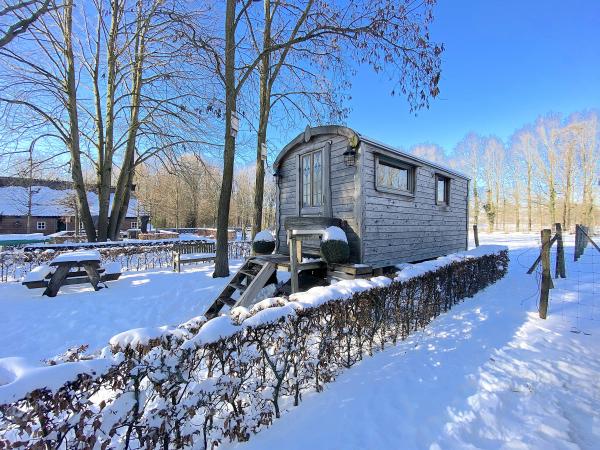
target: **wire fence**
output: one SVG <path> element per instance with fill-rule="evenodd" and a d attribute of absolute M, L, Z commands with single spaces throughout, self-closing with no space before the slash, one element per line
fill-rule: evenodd
<path fill-rule="evenodd" d="M 572 332 L 587 334 L 587 330 L 592 326 L 591 322 L 600 321 L 600 253 L 594 247 L 588 247 L 576 262 L 570 264 L 566 282 L 555 283 L 555 287 L 551 291 L 551 301 L 554 302 L 556 312 L 563 320 L 571 322 Z M 569 253 L 565 256 L 573 261 L 574 250 L 572 246 Z"/>
<path fill-rule="evenodd" d="M 176 242 L 155 243 L 151 242 L 145 245 L 140 244 L 125 246 L 76 246 L 47 248 L 39 247 L 28 249 L 18 249 L 0 252 L 0 282 L 18 281 L 35 267 L 48 263 L 59 254 L 75 250 L 93 248 L 99 252 L 103 262 L 118 262 L 123 271 L 142 271 L 146 270 L 173 267 L 173 250 Z M 251 250 L 251 241 L 229 241 L 228 246 L 228 258 L 233 259 L 241 259 L 250 256 Z M 208 251 L 214 252 L 215 242 L 210 242 L 206 244 L 214 248 Z"/>
<path fill-rule="evenodd" d="M 565 279 L 556 278 L 554 270 L 557 258 L 557 246 L 550 246 L 550 264 L 553 281 L 553 286 L 550 290 L 549 302 L 550 306 L 550 316 L 559 318 L 570 326 L 573 333 L 579 333 L 590 334 L 594 322 L 600 321 L 600 253 L 593 244 L 578 250 L 577 243 L 573 235 L 565 236 L 567 240 L 564 250 L 567 263 Z M 538 311 L 540 307 L 539 300 L 542 287 L 542 266 L 538 265 L 532 275 L 536 281 L 536 290 L 521 302 L 523 304 L 535 298 Z M 517 255 L 517 260 L 520 266 L 525 268 L 526 264 L 520 261 L 531 258 L 531 248 Z M 537 240 L 538 248 L 542 249 L 542 240 L 538 235 Z M 575 252 L 578 252 L 578 258 L 575 262 Z M 598 240 L 593 236 L 589 236 L 593 240 Z"/>

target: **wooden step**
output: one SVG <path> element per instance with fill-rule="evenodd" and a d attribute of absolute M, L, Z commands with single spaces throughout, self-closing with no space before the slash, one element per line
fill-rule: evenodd
<path fill-rule="evenodd" d="M 247 269 L 243 269 L 239 272 L 250 278 L 254 278 L 259 272 L 260 271 L 254 271 Z"/>
<path fill-rule="evenodd" d="M 266 260 L 259 262 L 254 258 L 249 258 L 228 283 L 217 298 L 206 311 L 204 315 L 209 319 L 216 317 L 219 313 L 225 304 L 231 307 L 240 306 L 250 307 L 253 304 L 257 294 L 262 289 L 276 269 L 276 264 L 270 261 Z M 236 301 L 231 298 L 236 290 L 241 292 L 240 298 Z M 245 278 L 247 285 L 242 282 Z M 260 271 L 255 271 L 258 266 Z"/>
<path fill-rule="evenodd" d="M 272 262 L 267 262 L 258 274 L 246 288 L 240 297 L 235 306 L 243 306 L 248 308 L 252 306 L 258 293 L 265 285 L 276 269 L 276 264 Z"/>
<path fill-rule="evenodd" d="M 225 297 L 227 298 L 219 298 L 220 301 L 226 305 L 232 307 L 235 305 L 236 301 L 230 297 Z"/>
<path fill-rule="evenodd" d="M 347 274 L 354 275 L 363 275 L 372 274 L 373 270 L 371 266 L 366 264 L 331 264 L 327 267 L 332 271 L 339 272 L 343 272 Z"/>
<path fill-rule="evenodd" d="M 238 290 L 243 293 L 247 288 L 248 286 L 238 282 L 234 282 L 230 283 L 230 287 L 231 286 L 237 290 Z"/>

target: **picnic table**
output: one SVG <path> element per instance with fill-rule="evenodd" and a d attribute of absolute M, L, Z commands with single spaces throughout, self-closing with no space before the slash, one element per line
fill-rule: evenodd
<path fill-rule="evenodd" d="M 62 286 L 74 284 L 90 283 L 96 292 L 103 287 L 99 283 L 118 279 L 121 274 L 113 265 L 106 268 L 101 266 L 101 257 L 99 252 L 95 250 L 79 251 L 64 253 L 57 256 L 47 265 L 37 267 L 28 274 L 22 284 L 31 289 L 45 287 L 43 294 L 51 297 L 55 297 Z"/>

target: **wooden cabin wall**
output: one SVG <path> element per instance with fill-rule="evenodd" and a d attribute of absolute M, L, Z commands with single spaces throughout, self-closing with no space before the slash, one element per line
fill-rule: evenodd
<path fill-rule="evenodd" d="M 422 163 L 416 170 L 416 182 L 414 198 L 409 198 L 396 194 L 377 191 L 375 187 L 375 152 L 379 151 L 374 145 L 363 142 L 362 146 L 364 212 L 362 228 L 363 262 L 378 267 L 433 258 L 466 249 L 467 243 L 467 227 L 468 211 L 467 206 L 468 180 L 451 175 L 449 207 L 437 205 L 435 199 L 435 173 L 445 173 Z"/>
<path fill-rule="evenodd" d="M 324 183 L 330 182 L 331 192 L 331 216 L 347 221 L 346 232 L 351 250 L 350 257 L 351 262 L 360 262 L 360 256 L 361 244 L 358 232 L 359 228 L 355 209 L 358 204 L 355 191 L 355 176 L 358 167 L 346 167 L 343 154 L 347 150 L 348 140 L 345 136 L 335 135 L 320 135 L 312 138 L 308 143 L 300 144 L 288 152 L 282 160 L 278 169 L 280 174 L 278 181 L 278 253 L 289 254 L 286 238 L 286 231 L 284 227 L 285 218 L 299 215 L 300 200 L 297 185 L 299 176 L 298 155 L 322 147 L 327 148 L 327 143 L 331 141 L 329 161 L 330 167 L 328 181 L 325 175 Z"/>

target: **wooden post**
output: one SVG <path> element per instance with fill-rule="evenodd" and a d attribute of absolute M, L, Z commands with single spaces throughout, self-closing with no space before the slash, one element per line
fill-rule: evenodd
<path fill-rule="evenodd" d="M 555 278 L 566 278 L 565 264 L 564 253 L 564 249 L 562 235 L 562 226 L 560 223 L 556 223 L 557 250 L 557 254 L 555 272 Z"/>
<path fill-rule="evenodd" d="M 474 224 L 473 227 L 474 238 L 475 246 L 478 247 L 479 245 L 478 228 L 477 224 Z"/>
<path fill-rule="evenodd" d="M 589 232 L 589 228 L 584 226 L 581 230 L 582 237 L 585 241 L 585 243 L 586 247 L 588 242 L 592 244 L 596 250 L 600 252 L 600 248 L 589 235 L 588 232 Z"/>
<path fill-rule="evenodd" d="M 297 248 L 297 244 L 296 237 L 293 236 L 292 232 L 288 232 L 289 234 L 288 242 L 290 253 L 290 261 L 291 283 L 291 294 L 295 293 L 299 291 L 298 274 L 297 265 L 298 261 Z"/>
<path fill-rule="evenodd" d="M 539 317 L 546 320 L 548 307 L 549 291 L 551 286 L 550 265 L 550 243 L 551 229 L 545 229 L 541 231 L 542 245 L 542 277 L 539 308 Z"/>
<path fill-rule="evenodd" d="M 578 248 L 580 233 L 579 226 L 577 223 L 575 226 L 575 235 L 574 254 L 574 261 L 577 261 L 578 257 Z"/>

